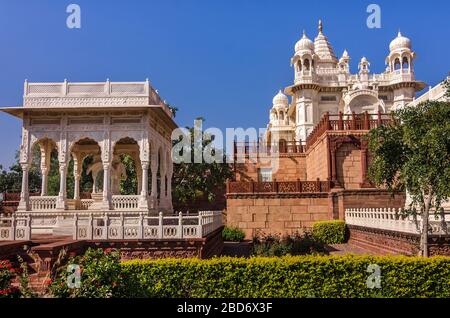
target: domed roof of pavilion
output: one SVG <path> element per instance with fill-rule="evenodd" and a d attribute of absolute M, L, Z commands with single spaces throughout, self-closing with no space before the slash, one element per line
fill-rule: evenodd
<path fill-rule="evenodd" d="M 295 47 L 295 51 L 296 53 L 300 51 L 308 51 L 313 52 L 314 50 L 314 44 L 306 35 L 305 31 L 303 31 L 303 35 L 301 39 L 296 43 Z"/>
<path fill-rule="evenodd" d="M 288 98 L 285 94 L 284 95 L 280 89 L 276 96 L 273 99 L 273 107 L 288 107 L 289 102 Z"/>
<path fill-rule="evenodd" d="M 320 62 L 330 62 L 337 63 L 338 61 L 332 47 L 327 38 L 323 33 L 323 27 L 322 22 L 323 21 L 319 20 L 319 33 L 315 39 L 314 41 L 315 53 L 319 56 Z"/>
<path fill-rule="evenodd" d="M 411 49 L 411 40 L 408 38 L 403 36 L 399 30 L 397 37 L 393 40 L 391 42 L 389 47 L 391 52 L 395 50 L 402 49 Z"/>

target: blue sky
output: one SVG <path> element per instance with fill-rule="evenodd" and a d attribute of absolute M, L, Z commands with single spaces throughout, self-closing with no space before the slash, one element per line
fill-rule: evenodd
<path fill-rule="evenodd" d="M 410 1 L 370 1 L 348 0 L 337 1 L 267 0 L 162 0 L 155 1 L 117 0 L 0 0 L 0 106 L 22 106 L 23 81 L 63 81 L 64 77 L 71 81 L 104 81 L 107 77 L 114 81 L 142 81 L 148 77 L 153 85 L 169 103 L 179 108 L 176 119 L 180 126 L 193 125 L 194 118 L 201 116 L 207 119 L 203 127 L 266 127 L 272 98 L 278 90 L 293 83 L 293 73 L 290 62 L 294 46 L 304 28 L 311 39 L 317 35 L 317 20 L 322 17 L 324 30 L 339 57 L 346 48 L 351 56 L 352 73 L 356 71 L 360 58 L 365 55 L 371 63 L 371 72 L 383 72 L 389 43 L 396 35 L 399 27 L 404 35 L 412 39 L 413 48 L 418 54 L 415 69 L 417 78 L 433 86 L 444 78 L 450 69 L 449 54 L 450 47 L 448 14 L 450 7 L 449 1 L 414 2 Z M 20 143 L 21 121 L 0 112 L 0 163 L 7 167 L 14 161 L 14 153 Z M 82 29 L 76 30 L 66 28 L 66 8 L 71 2 L 81 6 Z M 374 2 L 381 6 L 382 29 L 370 29 L 366 26 L 367 6 Z"/>

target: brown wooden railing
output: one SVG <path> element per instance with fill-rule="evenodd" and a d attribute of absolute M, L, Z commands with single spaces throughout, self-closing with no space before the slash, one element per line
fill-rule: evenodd
<path fill-rule="evenodd" d="M 301 141 L 287 141 L 282 140 L 276 145 L 268 145 L 264 143 L 258 142 L 234 142 L 234 154 L 269 154 L 273 153 L 286 154 L 297 154 L 305 152 L 305 142 Z"/>
<path fill-rule="evenodd" d="M 382 114 L 380 111 L 376 114 L 368 114 L 367 112 L 360 114 L 353 113 L 344 115 L 341 111 L 338 115 L 331 115 L 327 112 L 306 139 L 306 148 L 308 148 L 314 144 L 321 135 L 328 131 L 336 131 L 355 130 L 357 131 L 364 130 L 368 131 L 382 125 L 386 125 L 392 122 L 392 117 L 388 114 Z"/>
<path fill-rule="evenodd" d="M 306 193 L 329 192 L 332 187 L 332 183 L 329 181 L 302 181 L 296 180 L 298 181 L 285 181 L 277 182 L 279 181 L 267 182 L 254 182 L 232 181 L 227 182 L 227 194 L 243 194 L 266 193 L 273 193 L 277 194 L 290 193 Z"/>

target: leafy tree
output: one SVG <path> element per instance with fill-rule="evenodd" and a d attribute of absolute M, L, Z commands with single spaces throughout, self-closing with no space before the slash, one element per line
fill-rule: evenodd
<path fill-rule="evenodd" d="M 137 178 L 136 165 L 133 159 L 130 155 L 124 154 L 120 156 L 122 164 L 124 164 L 126 171 L 127 177 L 125 180 L 121 180 L 120 185 L 120 191 L 122 195 L 132 195 L 137 194 L 138 185 Z"/>
<path fill-rule="evenodd" d="M 224 187 L 226 180 L 232 177 L 233 173 L 230 165 L 226 163 L 226 156 L 221 149 L 213 149 L 211 154 L 222 158 L 222 163 L 218 162 L 208 163 L 203 160 L 201 163 L 194 163 L 194 128 L 185 127 L 190 131 L 191 145 L 191 161 L 187 163 L 174 163 L 174 170 L 172 182 L 173 186 L 172 191 L 174 201 L 185 205 L 187 202 L 194 203 L 202 198 L 207 198 L 210 203 L 214 201 L 217 190 Z M 214 141 L 214 136 L 203 133 L 203 149 Z M 175 145 L 179 141 L 174 141 Z"/>
<path fill-rule="evenodd" d="M 409 215 L 421 215 L 423 222 L 421 232 L 421 241 L 420 248 L 423 256 L 428 256 L 428 242 L 429 216 L 432 211 L 439 212 L 443 201 L 447 200 L 450 195 L 450 103 L 444 102 L 429 101 L 414 107 L 407 107 L 393 113 L 394 120 L 392 125 L 380 127 L 371 131 L 368 136 L 369 146 L 373 159 L 369 168 L 369 176 L 376 185 L 386 187 L 392 191 L 403 191 L 407 189 L 411 199 L 411 203 L 406 211 Z"/>

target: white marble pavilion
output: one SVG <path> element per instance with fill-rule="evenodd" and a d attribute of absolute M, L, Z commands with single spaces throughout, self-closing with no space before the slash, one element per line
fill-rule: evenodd
<path fill-rule="evenodd" d="M 58 215 L 57 218 L 35 218 L 33 227 L 47 233 L 57 227 L 72 227 L 73 218 L 68 218 L 65 225 L 63 215 L 74 211 L 98 214 L 110 212 L 121 213 L 140 213 L 147 216 L 172 213 L 171 182 L 173 171 L 171 157 L 171 131 L 177 127 L 171 109 L 151 86 L 148 80 L 144 82 L 122 82 L 74 83 L 66 81 L 59 83 L 32 83 L 25 81 L 24 88 L 23 106 L 0 108 L 4 112 L 19 118 L 23 121 L 20 163 L 23 172 L 22 185 L 18 214 L 25 213 L 35 215 Z M 121 195 L 119 188 L 120 180 L 125 177 L 125 170 L 120 159 L 121 154 L 132 156 L 136 166 L 138 190 L 134 195 Z M 41 156 L 40 165 L 42 176 L 40 196 L 29 196 L 28 177 L 34 149 L 39 146 Z M 48 196 L 47 187 L 51 152 L 57 150 L 60 179 L 59 193 L 55 196 Z M 87 199 L 80 198 L 80 181 L 84 159 L 91 155 L 93 159 L 85 173 L 91 173 L 94 181 L 91 198 Z M 74 197 L 67 197 L 67 181 L 68 165 L 71 158 L 74 163 Z"/>

